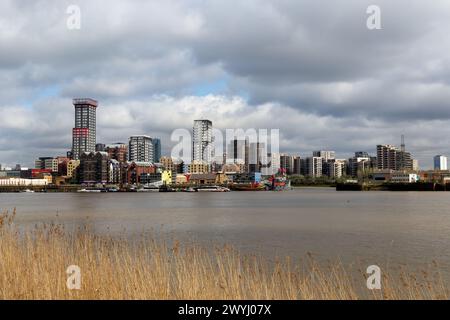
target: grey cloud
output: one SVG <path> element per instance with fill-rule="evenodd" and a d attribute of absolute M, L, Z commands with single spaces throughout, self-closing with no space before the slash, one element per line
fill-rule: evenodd
<path fill-rule="evenodd" d="M 295 0 L 201 1 L 197 0 L 183 1 L 77 1 L 82 11 L 82 30 L 67 31 L 65 10 L 73 1 L 42 0 L 33 2 L 6 0 L 0 3 L 0 89 L 0 162 L 12 164 L 19 161 L 31 163 L 33 157 L 47 153 L 62 153 L 69 148 L 73 113 L 70 99 L 75 96 L 89 96 L 99 99 L 99 140 L 105 142 L 124 141 L 131 133 L 144 132 L 168 139 L 171 129 L 178 127 L 190 127 L 193 116 L 210 116 L 219 127 L 273 127 L 282 129 L 282 148 L 291 152 L 306 154 L 317 148 L 334 148 L 344 157 L 359 149 L 371 151 L 377 143 L 398 143 L 400 134 L 406 133 L 412 151 L 428 166 L 432 153 L 450 153 L 447 129 L 450 118 L 448 103 L 450 96 L 450 42 L 448 31 L 450 24 L 450 4 L 443 0 L 427 3 L 419 0 L 377 1 L 381 8 L 383 30 L 370 31 L 365 27 L 367 6 L 374 2 L 365 0 L 331 1 Z M 197 89 L 222 80 L 225 86 L 207 97 L 195 97 Z"/>

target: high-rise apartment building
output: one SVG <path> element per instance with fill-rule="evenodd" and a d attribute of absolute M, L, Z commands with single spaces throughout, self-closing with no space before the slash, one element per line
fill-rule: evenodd
<path fill-rule="evenodd" d="M 262 172 L 263 169 L 267 167 L 269 163 L 268 158 L 268 154 L 267 150 L 266 145 L 265 143 L 258 142 L 256 143 L 250 143 L 249 146 L 249 172 L 251 173 L 258 172 Z"/>
<path fill-rule="evenodd" d="M 291 175 L 293 174 L 294 170 L 294 157 L 291 155 L 285 154 L 281 154 L 280 157 L 280 167 L 286 174 Z"/>
<path fill-rule="evenodd" d="M 274 175 L 279 173 L 281 166 L 281 157 L 279 153 L 269 153 L 268 156 L 269 166 L 268 164 L 267 168 L 263 168 L 262 173 L 262 174 L 267 175 Z"/>
<path fill-rule="evenodd" d="M 211 164 L 214 156 L 213 152 L 214 150 L 213 131 L 212 122 L 209 120 L 195 120 L 193 128 L 192 153 L 192 161 L 198 163 Z"/>
<path fill-rule="evenodd" d="M 335 151 L 314 151 L 313 153 L 313 157 L 320 157 L 322 158 L 324 162 L 326 162 L 330 160 L 334 160 L 335 158 Z"/>
<path fill-rule="evenodd" d="M 153 162 L 155 163 L 159 163 L 161 158 L 161 140 L 158 138 L 153 138 L 152 140 L 153 144 L 154 156 Z"/>
<path fill-rule="evenodd" d="M 73 159 L 77 160 L 80 159 L 81 154 L 85 152 L 95 152 L 96 146 L 96 110 L 98 106 L 98 102 L 92 99 L 85 98 L 87 99 L 73 99 L 73 104 L 75 108 L 75 126 L 73 129 L 72 154 Z"/>
<path fill-rule="evenodd" d="M 324 160 L 322 157 L 316 157 L 312 156 L 314 157 L 309 157 L 305 159 L 305 164 L 306 175 L 312 177 L 317 178 L 315 177 L 320 177 L 324 174 L 322 172 Z"/>
<path fill-rule="evenodd" d="M 345 175 L 346 171 L 346 161 L 342 159 L 334 159 L 327 162 L 327 167 L 328 177 L 336 179 L 340 178 Z"/>
<path fill-rule="evenodd" d="M 413 170 L 413 161 L 412 157 L 410 153 L 400 149 L 398 147 L 390 145 L 377 145 L 377 169 L 382 170 L 387 170 L 385 169 L 394 170 Z"/>
<path fill-rule="evenodd" d="M 247 172 L 249 163 L 249 139 L 234 139 L 230 141 L 228 146 L 226 155 L 227 155 L 226 159 L 226 163 L 235 164 L 246 170 L 240 172 Z"/>
<path fill-rule="evenodd" d="M 292 174 L 295 175 L 301 175 L 301 157 L 299 156 L 294 156 L 293 159 L 294 164 L 294 168 Z"/>
<path fill-rule="evenodd" d="M 434 157 L 434 169 L 437 170 L 447 170 L 448 168 L 448 161 L 447 157 L 440 155 L 438 155 Z"/>
<path fill-rule="evenodd" d="M 129 137 L 129 144 L 128 157 L 129 161 L 134 162 L 154 162 L 154 146 L 151 137 L 143 135 L 137 135 Z"/>

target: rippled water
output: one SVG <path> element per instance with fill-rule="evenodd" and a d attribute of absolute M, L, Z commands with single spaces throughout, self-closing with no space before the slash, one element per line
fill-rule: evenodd
<path fill-rule="evenodd" d="M 93 230 L 100 233 L 126 234 L 133 235 L 150 230 L 166 232 L 179 239 L 194 239 L 207 244 L 232 244 L 244 251 L 260 253 L 267 256 L 286 255 L 303 258 L 307 252 L 311 252 L 319 259 L 333 259 L 338 257 L 344 261 L 362 261 L 373 264 L 404 264 L 420 267 L 434 260 L 438 261 L 444 273 L 450 271 L 450 193 L 400 192 L 337 192 L 332 189 L 308 188 L 284 192 L 179 193 L 152 193 L 50 194 L 4 194 L 0 194 L 0 207 L 2 211 L 17 208 L 17 225 L 25 227 L 32 226 L 37 223 L 55 221 L 71 226 L 83 225 L 88 220 Z"/>

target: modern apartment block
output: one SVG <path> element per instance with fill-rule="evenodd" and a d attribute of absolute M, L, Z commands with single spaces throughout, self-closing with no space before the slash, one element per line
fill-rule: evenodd
<path fill-rule="evenodd" d="M 266 146 L 266 145 L 267 144 L 258 142 L 256 143 L 250 143 L 249 146 L 249 172 L 251 173 L 258 172 L 262 172 L 263 169 L 266 168 L 269 163 L 268 158 L 268 154 Z"/>
<path fill-rule="evenodd" d="M 58 171 L 58 165 L 59 163 L 57 158 L 51 157 L 41 157 L 36 160 L 35 161 L 35 169 L 47 170 L 51 170 L 52 172 L 57 173 Z"/>
<path fill-rule="evenodd" d="M 73 178 L 76 174 L 76 170 L 80 164 L 80 160 L 69 160 L 67 164 L 67 169 L 66 176 L 69 178 Z"/>
<path fill-rule="evenodd" d="M 84 99 L 73 99 L 73 104 L 75 108 L 75 126 L 72 132 L 72 156 L 74 160 L 80 159 L 81 154 L 85 152 L 95 152 L 96 146 L 96 110 L 98 106 L 98 102 L 92 99 L 86 98 Z"/>
<path fill-rule="evenodd" d="M 345 175 L 346 171 L 346 161 L 342 159 L 335 159 L 331 160 L 326 163 L 328 175 L 331 178 L 336 178 L 334 179 L 340 178 Z"/>
<path fill-rule="evenodd" d="M 443 171 L 444 170 L 448 170 L 448 161 L 447 157 L 440 155 L 438 155 L 434 157 L 434 169 L 437 170 Z"/>
<path fill-rule="evenodd" d="M 108 154 L 110 159 L 112 159 L 118 161 L 119 163 L 123 163 L 127 161 L 128 159 L 128 146 L 124 143 L 119 143 L 121 142 L 109 145 L 106 146 L 105 150 Z"/>
<path fill-rule="evenodd" d="M 321 157 L 313 157 L 315 156 L 306 158 L 304 163 L 305 167 L 305 174 L 308 176 L 316 178 L 317 177 L 322 177 L 323 173 L 322 171 L 323 167 L 324 159 Z"/>
<path fill-rule="evenodd" d="M 244 172 L 248 172 L 249 158 L 249 139 L 234 139 L 230 141 L 227 147 L 227 152 L 226 163 L 239 165 L 241 168 L 245 168 Z"/>
<path fill-rule="evenodd" d="M 132 162 L 154 162 L 154 146 L 151 137 L 143 135 L 137 135 L 129 137 L 128 154 L 128 160 Z"/>
<path fill-rule="evenodd" d="M 212 162 L 214 156 L 213 152 L 214 148 L 213 143 L 213 132 L 212 121 L 208 120 L 195 120 L 193 128 L 192 153 L 192 161 L 198 163 L 204 163 L 209 165 L 213 163 Z"/>
<path fill-rule="evenodd" d="M 285 173 L 289 175 L 293 174 L 294 170 L 294 156 L 286 154 L 280 154 L 280 167 Z"/>
<path fill-rule="evenodd" d="M 408 152 L 404 151 L 395 146 L 391 145 L 377 145 L 377 169 L 382 170 L 396 170 L 394 171 L 403 170 L 414 170 L 412 155 Z"/>
<path fill-rule="evenodd" d="M 335 158 L 335 151 L 314 151 L 313 153 L 313 157 L 320 157 L 322 158 L 324 162 L 328 162 L 330 160 L 334 160 Z"/>

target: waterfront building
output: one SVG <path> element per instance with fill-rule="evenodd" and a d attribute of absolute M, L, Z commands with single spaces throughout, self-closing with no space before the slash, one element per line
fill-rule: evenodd
<path fill-rule="evenodd" d="M 144 135 L 137 135 L 129 137 L 129 144 L 128 157 L 129 161 L 134 162 L 153 162 L 154 158 L 154 146 L 151 137 Z"/>
<path fill-rule="evenodd" d="M 179 185 L 180 184 L 187 184 L 188 182 L 187 176 L 183 174 L 177 174 L 175 179 L 175 183 Z"/>
<path fill-rule="evenodd" d="M 305 175 L 315 178 L 320 177 L 322 177 L 323 173 L 323 171 L 322 173 L 324 159 L 321 157 L 316 157 L 312 156 L 314 157 L 309 157 L 305 159 L 305 161 L 304 165 L 306 170 Z"/>
<path fill-rule="evenodd" d="M 210 171 L 210 166 L 204 162 L 194 161 L 192 163 L 188 165 L 188 171 L 190 174 L 205 173 L 209 173 Z"/>
<path fill-rule="evenodd" d="M 430 170 L 426 171 L 419 171 L 420 181 L 435 183 L 449 183 L 450 181 L 450 171 L 448 170 L 441 171 L 434 170 Z"/>
<path fill-rule="evenodd" d="M 76 170 L 78 167 L 80 163 L 80 160 L 69 160 L 67 163 L 67 167 L 66 176 L 69 178 L 74 178 L 76 174 Z"/>
<path fill-rule="evenodd" d="M 317 151 L 313 151 L 313 157 L 318 157 L 322 158 L 322 175 L 326 176 L 330 176 L 330 172 L 328 171 L 330 166 L 328 163 L 336 159 L 335 158 L 335 151 L 326 151 L 321 150 Z"/>
<path fill-rule="evenodd" d="M 127 169 L 127 173 L 126 182 L 129 184 L 141 184 L 146 181 L 147 175 L 156 173 L 156 166 L 151 162 L 133 162 L 128 165 Z"/>
<path fill-rule="evenodd" d="M 58 171 L 58 159 L 53 157 L 39 157 L 35 162 L 35 169 L 43 169 L 50 170 L 55 173 L 59 172 Z"/>
<path fill-rule="evenodd" d="M 348 162 L 347 170 L 347 174 L 352 177 L 358 177 L 362 175 L 372 168 L 373 164 L 369 155 L 367 152 L 355 152 L 355 156 L 349 159 Z"/>
<path fill-rule="evenodd" d="M 14 178 L 0 178 L 0 186 L 46 186 L 50 183 L 48 179 L 34 179 Z"/>
<path fill-rule="evenodd" d="M 301 175 L 301 157 L 299 156 L 294 156 L 293 160 L 294 164 L 293 170 L 292 174 L 295 175 Z"/>
<path fill-rule="evenodd" d="M 107 184 L 109 177 L 108 173 L 109 167 L 108 154 L 105 152 L 83 152 L 80 157 L 80 163 L 78 167 L 78 172 L 77 176 L 80 183 L 89 185 L 96 184 Z"/>
<path fill-rule="evenodd" d="M 449 169 L 448 168 L 448 161 L 447 157 L 440 155 L 438 155 L 434 157 L 434 169 L 437 170 L 441 171 Z"/>
<path fill-rule="evenodd" d="M 391 174 L 390 181 L 392 183 L 415 183 L 419 181 L 419 178 L 417 174 L 416 174 L 396 172 Z"/>
<path fill-rule="evenodd" d="M 214 150 L 213 132 L 212 121 L 208 120 L 195 120 L 193 128 L 192 153 L 192 162 L 202 163 L 206 164 L 211 165 L 213 160 L 214 154 L 213 150 Z"/>
<path fill-rule="evenodd" d="M 122 182 L 122 163 L 118 161 L 115 159 L 109 159 L 108 178 L 108 182 L 112 184 L 121 184 Z"/>
<path fill-rule="evenodd" d="M 227 177 L 225 174 L 221 173 L 195 173 L 188 176 L 188 182 L 193 185 L 208 185 L 223 184 L 227 182 Z"/>
<path fill-rule="evenodd" d="M 382 170 L 397 170 L 395 171 L 404 170 L 413 170 L 413 161 L 412 157 L 410 153 L 400 149 L 398 147 L 391 145 L 377 145 L 377 169 Z"/>
<path fill-rule="evenodd" d="M 67 172 L 67 165 L 70 159 L 68 157 L 62 156 L 61 156 L 56 157 L 56 158 L 58 169 L 57 173 L 58 173 L 59 176 L 65 176 Z"/>
<path fill-rule="evenodd" d="M 167 170 L 169 170 L 174 171 L 175 169 L 174 161 L 173 161 L 172 157 L 161 157 L 159 162 L 162 166 L 164 168 Z"/>
<path fill-rule="evenodd" d="M 184 163 L 182 159 L 174 159 L 171 157 L 161 157 L 159 162 L 164 169 L 177 173 L 185 173 L 185 171 L 184 167 L 185 167 Z"/>
<path fill-rule="evenodd" d="M 125 163 L 128 159 L 128 147 L 125 143 L 121 143 L 119 142 L 114 144 L 108 145 L 106 146 L 105 150 L 108 154 L 110 159 L 112 159 L 116 160 L 121 163 Z"/>
<path fill-rule="evenodd" d="M 154 150 L 153 154 L 154 154 L 153 158 L 153 162 L 155 163 L 159 163 L 160 162 L 161 154 L 161 140 L 158 138 L 153 138 L 152 140 L 153 146 L 153 150 Z"/>
<path fill-rule="evenodd" d="M 346 170 L 346 161 L 342 159 L 334 159 L 327 162 L 326 162 L 328 177 L 336 179 L 340 178 L 345 175 Z"/>
<path fill-rule="evenodd" d="M 75 108 L 75 126 L 72 132 L 72 158 L 76 160 L 80 159 L 82 153 L 89 152 L 95 152 L 96 144 L 96 110 L 98 106 L 98 102 L 92 99 L 87 98 L 85 99 L 73 99 L 73 104 Z"/>

